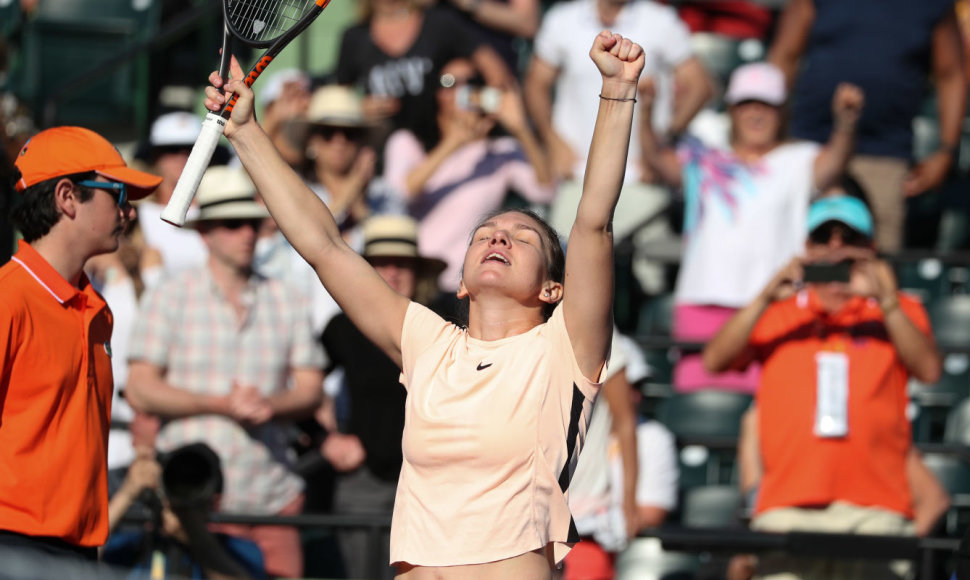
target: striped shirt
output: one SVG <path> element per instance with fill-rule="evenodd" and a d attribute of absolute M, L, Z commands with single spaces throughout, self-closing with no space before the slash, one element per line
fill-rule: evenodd
<path fill-rule="evenodd" d="M 280 282 L 253 275 L 242 297 L 247 312 L 239 319 L 228 300 L 215 283 L 207 267 L 181 272 L 145 294 L 132 337 L 129 360 L 146 362 L 163 367 L 168 384 L 191 392 L 212 395 L 227 395 L 234 383 L 258 387 L 265 397 L 286 389 L 290 370 L 297 368 L 323 368 L 324 353 L 311 335 L 308 299 Z M 166 452 L 191 442 L 204 441 L 220 456 L 225 479 L 221 507 L 224 512 L 270 514 L 278 512 L 302 492 L 303 480 L 290 470 L 287 454 L 288 445 L 285 425 L 272 421 L 254 428 L 246 428 L 227 416 L 201 415 L 167 421 L 161 429 L 156 443 L 160 451 Z"/>

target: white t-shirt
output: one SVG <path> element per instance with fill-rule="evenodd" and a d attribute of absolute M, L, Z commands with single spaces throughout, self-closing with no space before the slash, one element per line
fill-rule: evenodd
<path fill-rule="evenodd" d="M 700 305 L 714 305 L 738 308 L 748 304 L 783 265 L 803 250 L 806 234 L 807 211 L 813 189 L 814 162 L 820 150 L 817 144 L 809 142 L 791 142 L 776 147 L 755 164 L 747 164 L 737 159 L 730 150 L 710 147 L 693 138 L 687 138 L 679 149 L 683 170 L 683 187 L 685 199 L 684 252 L 675 291 L 676 302 Z"/>
<path fill-rule="evenodd" d="M 114 323 L 111 339 L 111 358 L 114 387 L 112 397 L 111 416 L 114 421 L 130 422 L 134 417 L 134 412 L 122 395 L 126 385 L 128 369 L 127 354 L 131 331 L 137 312 L 137 300 L 134 284 L 130 277 L 125 277 L 109 281 L 100 287 L 99 291 L 111 310 L 114 318 Z M 109 432 L 108 451 L 108 468 L 113 469 L 129 465 L 135 456 L 130 431 L 126 429 L 111 428 Z"/>
<path fill-rule="evenodd" d="M 679 473 L 676 444 L 673 434 L 661 423 L 654 421 L 647 421 L 637 426 L 638 463 L 639 467 L 636 494 L 636 502 L 638 506 L 653 506 L 671 511 L 676 507 Z"/>
<path fill-rule="evenodd" d="M 553 5 L 546 13 L 534 41 L 534 55 L 559 70 L 553 106 L 553 126 L 579 157 L 574 171 L 577 178 L 585 173 L 586 158 L 599 106 L 598 95 L 602 84 L 601 75 L 589 56 L 591 43 L 598 33 L 607 28 L 636 42 L 643 47 L 646 60 L 642 77 L 653 77 L 657 85 L 657 96 L 653 122 L 659 128 L 668 127 L 672 110 L 671 74 L 676 67 L 692 56 L 689 31 L 673 9 L 649 0 L 632 0 L 622 8 L 614 23 L 608 26 L 600 21 L 594 0 L 573 0 Z M 635 178 L 639 175 L 639 142 L 635 137 L 630 143 L 627 167 L 627 176 Z"/>
<path fill-rule="evenodd" d="M 165 272 L 167 276 L 186 270 L 203 266 L 207 261 L 208 250 L 200 234 L 191 227 L 178 228 L 159 219 L 164 206 L 154 202 L 147 201 L 138 203 L 137 210 L 139 224 L 142 229 L 146 244 L 156 249 L 161 253 Z M 198 213 L 198 208 L 192 206 L 186 218 L 190 219 Z"/>

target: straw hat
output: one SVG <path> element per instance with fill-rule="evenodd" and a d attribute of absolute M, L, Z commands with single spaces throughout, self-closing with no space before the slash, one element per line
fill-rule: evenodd
<path fill-rule="evenodd" d="M 355 90 L 341 85 L 328 85 L 319 88 L 312 94 L 307 114 L 307 122 L 318 125 L 353 127 L 364 127 L 370 124 L 364 116 L 362 99 Z"/>
<path fill-rule="evenodd" d="M 199 205 L 198 215 L 189 222 L 193 227 L 204 221 L 231 219 L 261 219 L 269 216 L 268 211 L 255 201 L 256 188 L 246 172 L 242 169 L 225 166 L 213 166 L 207 170 L 201 181 L 196 198 Z"/>
<path fill-rule="evenodd" d="M 373 125 L 364 115 L 362 99 L 355 90 L 341 85 L 326 85 L 315 90 L 312 94 L 306 117 L 302 119 L 290 121 L 289 134 L 294 143 L 305 144 L 315 127 L 340 127 L 368 129 Z"/>
<path fill-rule="evenodd" d="M 401 215 L 382 215 L 370 217 L 363 222 L 363 237 L 364 245 L 362 254 L 366 259 L 371 260 L 378 258 L 399 258 L 414 260 L 422 274 L 437 276 L 446 268 L 447 264 L 440 259 L 421 256 L 418 251 L 418 224 L 412 217 Z"/>

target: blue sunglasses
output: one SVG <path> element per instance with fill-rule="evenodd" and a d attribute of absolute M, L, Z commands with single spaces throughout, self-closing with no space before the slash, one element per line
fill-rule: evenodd
<path fill-rule="evenodd" d="M 112 190 L 118 193 L 111 196 L 116 197 L 117 205 L 122 208 L 128 199 L 127 184 L 118 182 L 103 182 L 91 180 L 84 180 L 76 182 L 77 185 L 95 189 Z"/>

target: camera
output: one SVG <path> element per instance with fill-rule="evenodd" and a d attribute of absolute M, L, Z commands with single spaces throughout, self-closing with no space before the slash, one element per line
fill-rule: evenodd
<path fill-rule="evenodd" d="M 494 114 L 500 109 L 501 103 L 501 91 L 493 87 L 477 87 L 467 84 L 457 87 L 455 92 L 456 104 L 462 110 L 476 111 L 483 112 L 487 114 Z"/>
<path fill-rule="evenodd" d="M 215 495 L 222 492 L 223 478 L 219 457 L 207 444 L 199 442 L 187 445 L 171 451 L 160 458 L 162 469 L 161 485 L 166 498 L 172 505 L 204 505 L 209 503 Z"/>

